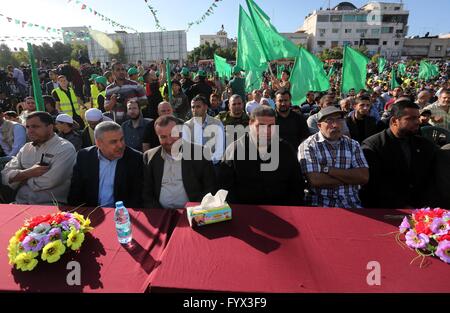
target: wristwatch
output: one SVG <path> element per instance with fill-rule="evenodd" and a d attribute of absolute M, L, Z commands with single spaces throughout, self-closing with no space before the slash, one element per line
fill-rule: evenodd
<path fill-rule="evenodd" d="M 329 170 L 328 166 L 326 166 L 322 168 L 322 172 L 326 174 L 330 173 L 329 172 Z"/>

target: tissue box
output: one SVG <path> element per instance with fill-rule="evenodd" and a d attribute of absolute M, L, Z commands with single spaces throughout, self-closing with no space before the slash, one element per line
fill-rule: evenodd
<path fill-rule="evenodd" d="M 190 226 L 193 227 L 205 225 L 224 221 L 231 220 L 232 214 L 230 206 L 225 202 L 223 206 L 213 208 L 203 209 L 201 205 L 193 207 L 187 207 L 187 215 Z"/>

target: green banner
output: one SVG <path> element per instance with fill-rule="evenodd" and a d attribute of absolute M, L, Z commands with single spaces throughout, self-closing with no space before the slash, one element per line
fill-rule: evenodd
<path fill-rule="evenodd" d="M 34 54 L 33 49 L 31 43 L 27 43 L 27 46 L 29 55 L 29 59 L 31 67 L 32 80 L 33 92 L 34 97 L 37 111 L 45 111 L 44 100 L 43 102 L 42 92 L 40 84 L 40 80 L 38 74 L 35 62 Z"/>
<path fill-rule="evenodd" d="M 355 92 L 358 93 L 362 89 L 366 89 L 367 66 L 369 59 L 359 51 L 355 50 L 348 46 L 345 46 L 344 50 L 343 63 L 342 80 L 341 89 L 343 93 L 348 93 L 350 89 L 354 88 Z"/>

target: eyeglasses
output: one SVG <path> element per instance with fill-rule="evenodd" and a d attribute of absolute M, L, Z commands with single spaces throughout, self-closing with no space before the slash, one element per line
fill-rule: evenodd
<path fill-rule="evenodd" d="M 343 118 L 327 118 L 322 121 L 323 122 L 324 122 L 328 124 L 332 124 L 334 123 L 338 124 L 343 122 Z"/>

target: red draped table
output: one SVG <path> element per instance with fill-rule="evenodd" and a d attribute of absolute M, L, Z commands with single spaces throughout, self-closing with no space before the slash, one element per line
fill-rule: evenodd
<path fill-rule="evenodd" d="M 181 291 L 256 292 L 286 292 L 290 293 L 311 292 L 450 292 L 450 266 L 435 258 L 427 258 L 420 269 L 420 259 L 410 265 L 416 253 L 409 249 L 402 249 L 396 242 L 393 234 L 385 235 L 398 230 L 403 215 L 410 212 L 403 210 L 350 210 L 330 208 L 255 206 L 232 205 L 233 220 L 221 223 L 203 226 L 195 230 L 190 228 L 185 214 L 180 218 L 168 244 L 161 257 L 161 261 L 153 272 L 150 287 L 151 292 Z M 373 271 L 378 269 L 371 264 L 379 264 L 380 285 L 369 285 L 367 281 L 373 281 Z"/>
<path fill-rule="evenodd" d="M 114 209 L 108 208 L 97 209 L 90 215 L 91 225 L 96 228 L 87 235 L 79 253 L 68 250 L 57 263 L 49 264 L 41 260 L 32 272 L 22 272 L 13 268 L 9 265 L 6 250 L 10 237 L 22 226 L 25 219 L 34 216 L 56 212 L 56 208 L 50 206 L 0 205 L 0 248 L 3 252 L 0 256 L 0 291 L 66 292 L 142 292 L 147 291 L 151 273 L 167 243 L 170 231 L 173 227 L 177 217 L 176 212 L 165 210 L 137 210 L 129 209 L 132 223 L 133 240 L 131 245 L 126 248 L 119 244 L 116 233 L 113 219 Z M 73 268 L 66 268 L 69 261 L 76 261 L 80 263 L 81 284 L 77 286 L 68 286 L 66 279 Z M 88 215 L 93 209 L 77 209 L 80 214 Z"/>

